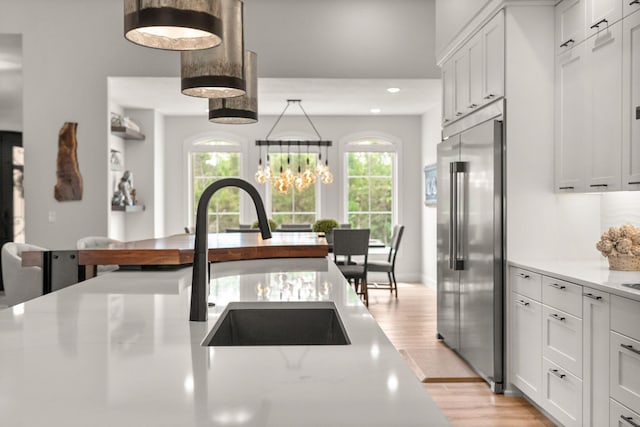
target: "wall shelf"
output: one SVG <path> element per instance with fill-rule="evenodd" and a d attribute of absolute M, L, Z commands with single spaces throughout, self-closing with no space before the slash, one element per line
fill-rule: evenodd
<path fill-rule="evenodd" d="M 145 140 L 145 135 L 140 132 L 133 129 L 121 126 L 111 126 L 111 134 L 115 135 L 124 139 L 135 140 Z"/>
<path fill-rule="evenodd" d="M 127 213 L 140 212 L 141 212 L 145 210 L 145 206 L 143 205 L 123 206 L 116 206 L 112 205 L 111 207 L 112 211 L 119 211 Z"/>

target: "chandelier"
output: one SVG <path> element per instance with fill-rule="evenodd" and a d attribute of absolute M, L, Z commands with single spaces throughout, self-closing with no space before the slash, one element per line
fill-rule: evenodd
<path fill-rule="evenodd" d="M 260 147 L 260 155 L 255 180 L 259 183 L 270 182 L 275 191 L 285 194 L 293 187 L 298 191 L 302 191 L 314 184 L 318 180 L 324 184 L 332 184 L 333 176 L 328 163 L 328 147 L 332 146 L 332 141 L 322 139 L 316 128 L 304 109 L 299 99 L 288 99 L 284 109 L 268 133 L 264 140 L 256 140 L 255 144 Z M 318 140 L 270 140 L 269 138 L 291 104 L 297 104 L 318 137 Z M 268 150 L 272 146 L 278 146 L 282 158 L 283 154 L 283 146 L 286 146 L 287 154 L 286 166 L 280 163 L 279 170 L 273 171 Z M 313 166 L 310 161 L 309 146 L 319 147 L 319 154 L 318 161 Z M 296 165 L 291 165 L 291 147 L 298 152 L 297 173 L 293 170 Z M 262 146 L 267 146 L 266 163 L 263 165 Z M 306 147 L 306 154 L 303 168 L 301 148 Z M 323 164 L 322 157 L 322 147 L 325 147 L 325 159 Z"/>

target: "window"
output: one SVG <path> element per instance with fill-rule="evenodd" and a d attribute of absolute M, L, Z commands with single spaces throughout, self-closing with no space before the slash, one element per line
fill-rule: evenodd
<path fill-rule="evenodd" d="M 396 155 L 394 145 L 386 141 L 374 140 L 362 140 L 348 144 L 346 158 L 347 217 L 353 228 L 369 228 L 371 232 L 371 238 L 382 240 L 386 245 L 390 243 L 394 216 L 395 196 L 395 171 Z"/>
<path fill-rule="evenodd" d="M 202 141 L 192 144 L 189 155 L 191 192 L 190 196 L 191 216 L 192 224 L 195 224 L 197 208 L 200 198 L 204 190 L 213 182 L 223 178 L 232 177 L 239 178 L 241 171 L 241 154 L 236 144 L 220 141 Z M 233 187 L 227 187 L 216 192 L 209 202 L 208 211 L 208 231 L 212 233 L 223 232 L 228 228 L 238 228 L 240 220 L 240 189 Z"/>
<path fill-rule="evenodd" d="M 297 190 L 292 184 L 286 194 L 277 191 L 271 187 L 271 216 L 274 221 L 279 224 L 308 223 L 313 224 L 316 220 L 316 204 L 317 190 L 318 182 L 310 185 L 301 191 Z M 298 166 L 303 173 L 307 164 L 307 158 L 312 169 L 315 165 L 316 161 L 316 154 L 281 153 L 272 153 L 270 156 L 270 164 L 271 170 L 274 175 L 279 174 L 281 167 L 284 172 L 287 168 L 287 159 L 289 159 L 289 166 L 296 177 L 298 170 Z"/>

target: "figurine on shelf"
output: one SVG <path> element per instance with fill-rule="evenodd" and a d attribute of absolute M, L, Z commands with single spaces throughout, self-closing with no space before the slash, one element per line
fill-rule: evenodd
<path fill-rule="evenodd" d="M 118 189 L 114 192 L 112 200 L 112 205 L 117 206 L 134 206 L 134 200 L 132 197 L 132 191 L 136 191 L 132 187 L 132 179 L 130 171 L 126 170 L 124 173 L 118 185 Z"/>

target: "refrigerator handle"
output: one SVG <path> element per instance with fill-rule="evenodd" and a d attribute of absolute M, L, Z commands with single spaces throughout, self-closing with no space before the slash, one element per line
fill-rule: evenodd
<path fill-rule="evenodd" d="M 455 271 L 460 270 L 464 270 L 464 257 L 460 250 L 462 235 L 461 227 L 464 227 L 464 199 L 465 195 L 464 190 L 464 178 L 462 181 L 462 188 L 460 184 L 459 176 L 464 174 L 467 170 L 467 166 L 466 162 L 454 162 L 450 164 L 451 181 L 452 189 L 451 193 L 452 203 L 451 215 L 452 217 L 450 230 L 450 242 L 453 242 L 450 252 L 450 268 Z"/>

